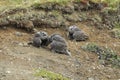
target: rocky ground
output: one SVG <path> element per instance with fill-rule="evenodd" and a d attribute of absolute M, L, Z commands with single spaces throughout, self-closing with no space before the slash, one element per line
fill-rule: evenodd
<path fill-rule="evenodd" d="M 98 58 L 97 54 L 92 53 L 88 51 L 84 51 L 81 47 L 86 44 L 89 43 L 93 43 L 93 42 L 101 46 L 108 47 L 115 51 L 116 51 L 117 55 L 120 56 L 120 42 L 119 35 L 117 39 L 110 34 L 112 30 L 108 30 L 113 28 L 115 27 L 111 23 L 115 24 L 113 20 L 106 22 L 105 21 L 104 16 L 103 18 L 100 14 L 101 10 L 97 10 L 92 7 L 90 7 L 90 11 L 85 7 L 78 9 L 75 8 L 81 4 L 74 3 L 74 6 L 70 7 L 68 6 L 65 8 L 58 5 L 53 4 L 49 5 L 49 7 L 49 8 L 42 5 L 40 7 L 38 4 L 31 8 L 32 7 L 30 7 L 26 9 L 12 9 L 7 11 L 3 11 L 3 14 L 0 15 L 0 27 L 1 25 L 0 34 L 0 80 L 47 80 L 40 76 L 36 76 L 34 75 L 37 69 L 44 69 L 57 73 L 61 74 L 66 77 L 70 78 L 72 80 L 119 80 L 120 78 L 120 66 L 116 67 L 110 65 L 112 64 L 104 65 L 103 66 L 103 61 L 98 59 Z M 49 35 L 53 33 L 59 33 L 67 40 L 68 46 L 69 49 L 72 55 L 73 56 L 69 56 L 61 54 L 55 54 L 51 52 L 50 52 L 48 48 L 44 49 L 45 48 L 36 48 L 32 46 L 27 44 L 30 41 L 33 34 L 30 29 L 34 30 L 32 29 L 34 28 L 27 29 L 26 26 L 21 28 L 22 27 L 16 27 L 21 24 L 22 24 L 22 19 L 24 23 L 24 21 L 29 20 L 27 21 L 32 21 L 37 31 L 42 30 L 48 32 Z M 67 37 L 67 33 L 66 29 L 67 29 L 69 25 L 76 25 L 81 29 L 85 31 L 89 36 L 89 40 L 80 42 L 70 41 Z M 120 19 L 119 16 L 119 12 L 118 12 L 111 16 L 115 16 L 114 19 L 118 24 Z M 104 15 L 108 15 L 107 20 L 111 18 L 110 15 L 106 14 Z M 50 8 L 54 9 L 53 10 L 52 12 Z M 52 5 L 54 5 L 54 7 L 50 7 Z M 94 24 L 97 23 L 98 21 L 98 24 Z M 120 62 L 117 63 L 120 64 Z M 103 25 L 104 22 L 104 27 Z"/>

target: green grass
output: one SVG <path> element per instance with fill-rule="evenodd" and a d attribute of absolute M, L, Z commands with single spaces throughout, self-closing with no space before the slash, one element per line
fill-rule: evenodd
<path fill-rule="evenodd" d="M 115 29 L 119 29 L 120 31 L 120 23 L 116 23 L 115 25 Z"/>
<path fill-rule="evenodd" d="M 111 32 L 111 35 L 112 37 L 120 39 L 120 24 L 118 23 L 117 22 Z"/>
<path fill-rule="evenodd" d="M 107 3 L 108 3 L 108 7 L 109 6 L 112 8 L 117 7 L 118 4 L 119 6 L 120 1 L 118 0 L 102 0 Z"/>
<path fill-rule="evenodd" d="M 109 6 L 105 9 L 108 10 L 116 10 L 117 8 L 120 4 L 120 0 L 92 0 L 92 1 L 105 3 Z"/>
<path fill-rule="evenodd" d="M 53 2 L 63 4 L 65 4 L 71 0 L 48 0 L 48 2 Z"/>
<path fill-rule="evenodd" d="M 71 80 L 68 78 L 64 77 L 60 74 L 54 73 L 50 71 L 44 69 L 40 69 L 36 71 L 35 76 L 38 77 L 47 78 L 49 80 Z"/>
<path fill-rule="evenodd" d="M 40 2 L 40 3 L 43 3 L 43 2 L 57 2 L 57 3 L 66 3 L 66 2 L 71 2 L 71 1 L 78 1 L 78 2 L 81 1 L 81 0 L 26 0 L 26 3 L 34 3 L 34 2 L 37 2 L 37 3 Z M 15 3 L 16 5 L 20 5 L 23 4 L 25 0 L 0 0 L 0 2 L 1 4 L 0 5 L 5 5 L 1 3 L 6 3 L 10 5 L 14 5 Z M 105 3 L 108 3 L 109 6 L 113 7 L 116 5 L 120 2 L 120 0 L 90 0 L 95 2 L 105 2 Z M 82 0 L 82 1 L 84 1 Z"/>
<path fill-rule="evenodd" d="M 3 10 L 10 9 L 16 7 L 28 7 L 36 3 L 39 4 L 49 2 L 53 2 L 51 3 L 55 2 L 54 3 L 64 4 L 64 5 L 68 3 L 73 1 L 80 2 L 81 0 L 0 0 L 0 11 L 5 11 Z M 99 3 L 97 2 L 102 2 L 107 3 L 109 7 L 105 8 L 105 10 L 114 10 L 118 9 L 116 8 L 119 4 L 117 3 L 120 3 L 120 0 L 91 0 L 93 1 Z M 85 0 L 82 0 L 83 1 Z"/>
<path fill-rule="evenodd" d="M 112 37 L 120 39 L 120 28 L 115 28 L 111 31 L 111 35 Z"/>

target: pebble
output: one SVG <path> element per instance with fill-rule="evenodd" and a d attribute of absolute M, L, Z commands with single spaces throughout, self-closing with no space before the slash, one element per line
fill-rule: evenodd
<path fill-rule="evenodd" d="M 28 47 L 29 46 L 28 43 L 24 42 L 23 45 L 23 47 Z"/>
<path fill-rule="evenodd" d="M 31 58 L 28 58 L 28 61 L 31 61 Z"/>
<path fill-rule="evenodd" d="M 34 33 L 38 32 L 38 30 L 34 28 L 33 31 Z"/>
<path fill-rule="evenodd" d="M 92 68 L 93 69 L 95 70 L 96 69 L 93 65 Z"/>
<path fill-rule="evenodd" d="M 23 43 L 20 43 L 17 45 L 22 46 L 23 46 Z"/>
<path fill-rule="evenodd" d="M 88 69 L 88 72 L 92 72 L 92 70 L 90 69 Z"/>
<path fill-rule="evenodd" d="M 15 32 L 15 35 L 18 36 L 22 36 L 24 35 L 20 32 Z"/>
<path fill-rule="evenodd" d="M 2 51 L 3 50 L 0 50 L 0 54 Z"/>
<path fill-rule="evenodd" d="M 19 43 L 18 45 L 24 47 L 28 47 L 29 46 L 28 43 L 24 42 L 23 43 Z"/>
<path fill-rule="evenodd" d="M 12 72 L 10 71 L 6 71 L 6 73 L 10 74 Z"/>
<path fill-rule="evenodd" d="M 91 77 L 89 78 L 87 79 L 89 80 L 93 80 L 95 79 Z"/>

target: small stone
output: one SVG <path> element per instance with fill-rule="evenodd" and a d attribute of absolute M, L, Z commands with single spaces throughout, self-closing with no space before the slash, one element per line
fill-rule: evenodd
<path fill-rule="evenodd" d="M 29 46 L 28 43 L 23 43 L 23 47 L 28 47 Z"/>
<path fill-rule="evenodd" d="M 10 71 L 6 71 L 6 73 L 10 74 L 12 72 Z"/>
<path fill-rule="evenodd" d="M 92 68 L 93 69 L 95 70 L 96 69 L 93 65 Z"/>
<path fill-rule="evenodd" d="M 92 70 L 88 69 L 88 72 L 92 72 Z"/>
<path fill-rule="evenodd" d="M 95 79 L 91 77 L 89 78 L 87 79 L 89 80 L 93 80 Z"/>
<path fill-rule="evenodd" d="M 33 31 L 34 33 L 38 32 L 38 30 L 34 28 L 33 27 Z"/>
<path fill-rule="evenodd" d="M 3 50 L 0 50 L 0 54 L 2 51 Z"/>
<path fill-rule="evenodd" d="M 20 43 L 17 45 L 22 46 L 23 46 L 23 43 Z"/>
<path fill-rule="evenodd" d="M 15 35 L 18 36 L 22 36 L 24 35 L 20 32 L 15 32 Z"/>
<path fill-rule="evenodd" d="M 29 61 L 31 61 L 31 58 L 28 58 Z"/>

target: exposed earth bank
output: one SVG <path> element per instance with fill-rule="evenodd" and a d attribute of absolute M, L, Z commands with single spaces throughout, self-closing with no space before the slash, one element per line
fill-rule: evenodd
<path fill-rule="evenodd" d="M 0 18 L 0 73 L 0 80 L 50 80 L 39 76 L 35 76 L 36 70 L 40 69 L 44 69 L 57 73 L 61 74 L 66 77 L 70 78 L 72 80 L 119 80 L 120 78 L 120 62 L 116 63 L 119 65 L 117 67 L 110 64 L 106 64 L 105 65 L 104 60 L 99 60 L 98 55 L 88 51 L 86 51 L 81 48 L 82 46 L 87 44 L 88 43 L 95 43 L 101 46 L 107 47 L 111 49 L 116 52 L 117 55 L 120 56 L 120 33 L 120 29 L 115 27 L 120 25 L 120 7 L 116 10 L 115 11 L 111 11 L 111 10 L 107 12 L 103 9 L 106 7 L 104 4 L 94 3 L 90 2 L 88 6 L 86 3 L 72 2 L 74 3 L 68 3 L 66 6 L 62 4 L 54 3 L 35 4 L 28 8 L 19 8 L 11 9 L 7 11 L 1 11 Z M 39 31 L 41 30 L 46 31 L 49 35 L 53 33 L 58 33 L 62 35 L 66 40 L 68 44 L 68 47 L 72 55 L 73 56 L 69 56 L 61 54 L 55 54 L 50 51 L 49 48 L 43 49 L 45 48 L 36 48 L 32 46 L 27 44 L 31 39 L 33 36 L 34 32 Z M 70 25 L 74 25 L 78 26 L 81 30 L 85 31 L 89 36 L 89 40 L 85 41 L 78 42 L 72 41 L 67 38 L 67 30 Z M 114 29 L 118 31 L 119 35 L 116 36 L 115 32 L 114 34 Z"/>

